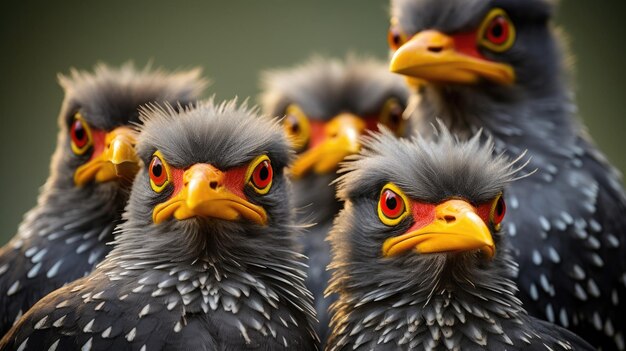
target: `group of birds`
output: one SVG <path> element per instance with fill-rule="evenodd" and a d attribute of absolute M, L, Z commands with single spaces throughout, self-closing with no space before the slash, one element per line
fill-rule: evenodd
<path fill-rule="evenodd" d="M 59 80 L 66 93 L 59 117 L 60 129 L 48 179 L 41 191 L 37 206 L 26 214 L 16 234 L 0 252 L 0 350 L 347 350 L 625 350 L 626 317 L 621 309 L 626 301 L 626 197 L 619 174 L 596 148 L 578 120 L 563 58 L 567 54 L 551 22 L 556 5 L 551 0 L 391 0 L 390 63 L 350 56 L 343 61 L 318 58 L 293 68 L 269 71 L 262 76 L 261 109 L 232 101 L 197 101 L 207 84 L 198 69 L 171 73 L 160 70 L 97 66 L 94 73 L 75 71 Z"/>

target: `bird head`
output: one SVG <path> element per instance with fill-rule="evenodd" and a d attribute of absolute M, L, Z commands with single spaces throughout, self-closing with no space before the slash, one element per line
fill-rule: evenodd
<path fill-rule="evenodd" d="M 501 89 L 505 87 L 524 87 L 527 92 L 536 89 L 543 91 L 560 69 L 555 40 L 548 23 L 553 11 L 553 0 L 458 0 L 448 1 L 426 0 L 391 0 L 392 16 L 388 39 L 393 54 L 390 64 L 390 71 L 408 76 L 410 85 L 418 85 L 425 81 L 438 86 L 493 86 Z"/>
<path fill-rule="evenodd" d="M 348 57 L 345 62 L 316 58 L 301 66 L 291 69 L 268 72 L 264 77 L 264 93 L 262 99 L 265 112 L 271 115 L 285 116 L 282 120 L 283 128 L 298 155 L 290 171 L 294 178 L 299 179 L 311 174 L 318 177 L 335 173 L 339 164 L 346 156 L 358 153 L 361 146 L 358 138 L 367 130 L 377 130 L 379 124 L 384 125 L 399 136 L 404 136 L 409 130 L 408 122 L 403 114 L 407 103 L 408 94 L 400 80 L 388 73 L 384 65 L 373 60 Z"/>
<path fill-rule="evenodd" d="M 292 219 L 288 193 L 288 184 L 283 171 L 290 159 L 290 148 L 275 120 L 257 115 L 256 111 L 245 106 L 237 107 L 235 101 L 215 105 L 212 100 L 178 112 L 170 106 L 163 107 L 151 106 L 142 112 L 145 121 L 138 144 L 139 154 L 146 167 L 141 170 L 135 180 L 128 208 L 130 225 L 140 228 L 148 228 L 153 233 L 163 233 L 162 238 L 168 238 L 184 246 L 178 252 L 185 251 L 185 246 L 197 254 L 197 249 L 234 246 L 243 246 L 262 251 L 268 240 L 284 238 L 288 231 L 284 228 Z M 181 232 L 190 234 L 189 240 L 180 240 L 164 233 Z"/>
<path fill-rule="evenodd" d="M 198 97 L 207 83 L 200 77 L 200 70 L 195 70 L 170 74 L 160 70 L 152 70 L 148 68 L 137 70 L 129 63 L 117 69 L 102 65 L 97 66 L 94 73 L 72 70 L 69 76 L 59 76 L 59 81 L 66 94 L 60 117 L 60 133 L 56 160 L 61 163 L 57 168 L 61 182 L 79 188 L 92 187 L 101 184 L 122 184 L 129 185 L 139 168 L 139 159 L 135 153 L 136 134 L 133 125 L 139 123 L 139 106 L 155 101 L 186 104 Z"/>
<path fill-rule="evenodd" d="M 417 136 L 408 141 L 398 140 L 388 132 L 368 137 L 364 150 L 356 160 L 346 163 L 346 174 L 339 178 L 339 196 L 346 202 L 345 209 L 340 213 L 330 236 L 335 259 L 332 266 L 338 270 L 335 281 L 350 280 L 354 286 L 368 290 L 373 286 L 386 286 L 387 291 L 398 291 L 412 287 L 419 291 L 431 291 L 436 283 L 449 279 L 471 279 L 503 257 L 501 247 L 501 226 L 506 210 L 503 195 L 504 187 L 514 172 L 512 164 L 500 156 L 492 158 L 492 144 L 481 145 L 478 134 L 467 142 L 459 142 L 442 126 L 437 142 L 429 142 Z"/>

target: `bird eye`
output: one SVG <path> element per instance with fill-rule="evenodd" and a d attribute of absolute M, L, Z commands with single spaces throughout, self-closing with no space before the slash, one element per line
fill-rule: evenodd
<path fill-rule="evenodd" d="M 288 106 L 283 121 L 283 129 L 289 140 L 293 148 L 297 151 L 301 151 L 308 144 L 310 135 L 310 125 L 308 119 L 301 109 L 293 104 Z"/>
<path fill-rule="evenodd" d="M 167 164 L 163 161 L 163 157 L 160 151 L 156 151 L 153 156 L 148 169 L 150 179 L 150 183 L 151 187 L 155 192 L 160 193 L 166 186 L 169 182 L 170 178 L 170 171 Z"/>
<path fill-rule="evenodd" d="M 513 24 L 504 10 L 497 8 L 490 11 L 481 24 L 479 32 L 479 43 L 483 46 L 495 52 L 503 52 L 511 48 L 515 39 L 515 29 Z"/>
<path fill-rule="evenodd" d="M 394 51 L 400 48 L 407 40 L 407 35 L 401 31 L 397 25 L 392 24 L 389 29 L 388 31 L 387 38 L 389 47 Z"/>
<path fill-rule="evenodd" d="M 251 164 L 248 170 L 246 179 L 248 179 L 248 183 L 252 186 L 255 191 L 260 194 L 267 194 L 271 187 L 273 179 L 273 169 L 269 157 L 266 155 L 261 155 L 254 160 Z"/>
<path fill-rule="evenodd" d="M 381 192 L 378 204 L 378 214 L 380 219 L 385 225 L 394 226 L 398 224 L 401 220 L 405 218 L 408 213 L 407 208 L 408 201 L 406 197 L 398 187 L 391 183 L 387 183 L 383 188 Z"/>
<path fill-rule="evenodd" d="M 509 35 L 509 27 L 508 23 L 504 17 L 500 16 L 494 18 L 489 25 L 485 34 L 487 39 L 493 43 L 498 45 L 502 45 L 505 42 Z"/>
<path fill-rule="evenodd" d="M 504 198 L 501 193 L 493 202 L 492 207 L 490 213 L 490 220 L 494 225 L 496 230 L 500 230 L 501 224 L 504 218 L 506 211 L 506 207 Z"/>
<path fill-rule="evenodd" d="M 93 144 L 92 138 L 91 131 L 88 125 L 80 113 L 75 113 L 72 123 L 70 127 L 71 147 L 73 151 L 76 155 L 83 155 L 89 148 Z"/>
<path fill-rule="evenodd" d="M 403 113 L 405 108 L 396 98 L 389 98 L 385 103 L 381 111 L 379 119 L 380 123 L 384 125 L 393 131 L 397 135 L 403 135 L 405 127 L 406 121 L 403 117 Z"/>

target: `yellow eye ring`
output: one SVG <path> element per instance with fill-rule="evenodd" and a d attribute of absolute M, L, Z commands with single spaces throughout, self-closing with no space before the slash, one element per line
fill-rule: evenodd
<path fill-rule="evenodd" d="M 165 187 L 169 184 L 171 177 L 171 171 L 169 165 L 165 161 L 163 156 L 161 152 L 157 150 L 153 155 L 150 163 L 148 167 L 148 171 L 149 175 L 151 188 L 157 193 L 162 192 Z"/>
<path fill-rule="evenodd" d="M 385 101 L 379 117 L 379 122 L 389 128 L 398 136 L 403 136 L 405 132 L 406 124 L 406 120 L 403 115 L 404 109 L 405 109 L 396 97 L 391 97 Z"/>
<path fill-rule="evenodd" d="M 503 52 L 509 50 L 514 44 L 516 36 L 515 26 L 503 9 L 499 8 L 494 8 L 487 14 L 479 27 L 477 41 L 482 46 L 494 52 Z"/>
<path fill-rule="evenodd" d="M 93 144 L 93 140 L 92 136 L 91 129 L 80 112 L 77 112 L 74 116 L 70 128 L 71 150 L 77 155 L 83 155 Z"/>
<path fill-rule="evenodd" d="M 494 226 L 494 230 L 499 231 L 501 228 L 501 224 L 506 212 L 506 207 L 502 193 L 497 195 L 492 204 L 489 215 L 489 219 Z"/>
<path fill-rule="evenodd" d="M 259 194 L 263 195 L 268 193 L 271 188 L 273 181 L 273 170 L 270 159 L 267 155 L 261 155 L 254 159 L 250 164 L 246 172 L 246 176 L 247 184 L 251 185 L 254 190 Z"/>
<path fill-rule="evenodd" d="M 393 183 L 387 183 L 381 190 L 379 198 L 377 210 L 379 218 L 384 225 L 391 226 L 397 226 L 408 214 L 409 201 L 405 194 Z"/>
<path fill-rule="evenodd" d="M 285 116 L 283 119 L 283 129 L 295 151 L 301 151 L 308 144 L 310 136 L 310 124 L 308 118 L 300 108 L 294 104 L 290 104 L 285 111 Z"/>

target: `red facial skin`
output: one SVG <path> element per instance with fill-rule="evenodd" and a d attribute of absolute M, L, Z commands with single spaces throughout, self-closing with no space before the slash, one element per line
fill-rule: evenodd
<path fill-rule="evenodd" d="M 464 32 L 450 35 L 454 42 L 455 51 L 456 51 L 465 55 L 483 60 L 491 61 L 478 50 L 479 46 L 477 40 L 478 30 Z M 485 39 L 486 39 L 497 45 L 501 44 L 506 41 L 510 32 L 509 27 L 509 23 L 502 17 L 498 16 L 490 23 L 485 33 Z M 503 26 L 503 34 L 499 37 L 495 37 L 492 35 L 490 30 L 496 20 Z M 403 43 L 399 44 L 401 45 L 390 44 L 392 50 L 397 50 Z M 406 41 L 410 40 L 413 37 L 411 36 L 406 39 Z M 390 29 L 391 31 L 396 29 Z"/>
<path fill-rule="evenodd" d="M 409 206 L 413 220 L 413 224 L 411 226 L 406 232 L 407 233 L 417 230 L 435 221 L 435 209 L 438 204 L 423 203 L 410 201 Z M 494 204 L 493 200 L 475 207 L 476 212 L 485 223 L 491 223 L 495 225 L 499 224 L 502 220 L 504 216 L 504 210 L 499 218 L 491 218 L 491 211 Z"/>
<path fill-rule="evenodd" d="M 243 199 L 248 200 L 243 191 L 246 181 L 245 177 L 248 166 L 246 165 L 226 170 L 228 171 L 223 171 L 224 177 L 224 187 L 231 192 Z M 176 196 L 183 187 L 183 174 L 185 169 L 170 167 L 171 181 L 174 187 L 174 190 L 170 198 Z"/>
<path fill-rule="evenodd" d="M 103 130 L 99 129 L 95 129 L 91 128 L 90 132 L 92 139 L 92 152 L 90 156 L 89 161 L 99 156 L 104 151 L 105 145 L 105 140 L 107 132 Z M 84 147 L 88 143 L 88 139 L 85 139 L 85 142 L 81 145 L 77 139 L 74 134 L 74 123 L 70 130 L 70 135 L 72 142 L 80 148 Z M 83 127 L 87 129 L 87 126 Z M 84 133 L 88 133 L 85 130 Z M 74 122 L 75 124 L 78 120 Z"/>

